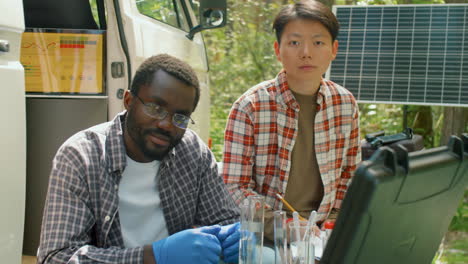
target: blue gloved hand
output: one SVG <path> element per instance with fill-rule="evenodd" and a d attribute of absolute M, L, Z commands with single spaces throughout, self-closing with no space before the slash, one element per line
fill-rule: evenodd
<path fill-rule="evenodd" d="M 238 221 L 237 223 L 225 226 L 222 226 L 220 231 L 218 234 L 218 238 L 221 244 L 223 254 L 225 263 L 238 263 L 239 259 L 239 252 L 240 228 L 240 224 Z"/>
<path fill-rule="evenodd" d="M 219 262 L 221 251 L 221 246 L 217 236 L 221 228 L 218 224 L 214 226 L 205 227 L 194 229 L 190 229 L 179 232 L 170 236 L 165 239 L 155 242 L 152 245 L 153 251 L 157 264 L 185 264 L 189 263 L 194 264 L 216 264 Z"/>

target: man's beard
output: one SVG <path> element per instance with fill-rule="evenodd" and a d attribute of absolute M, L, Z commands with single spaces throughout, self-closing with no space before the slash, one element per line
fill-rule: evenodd
<path fill-rule="evenodd" d="M 128 112 L 127 115 L 125 124 L 130 137 L 135 143 L 140 150 L 144 154 L 146 158 L 153 160 L 161 160 L 181 141 L 183 134 L 179 137 L 174 137 L 167 131 L 157 128 L 147 129 L 143 129 L 135 124 L 134 119 L 132 113 Z M 163 149 L 162 147 L 156 148 L 152 148 L 148 147 L 146 143 L 150 144 L 149 140 L 145 140 L 152 134 L 157 134 L 165 136 L 169 139 L 169 145 Z"/>
<path fill-rule="evenodd" d="M 153 160 L 162 160 L 177 144 L 181 141 L 181 137 L 177 138 L 172 137 L 169 132 L 159 129 L 155 128 L 153 129 L 147 129 L 142 131 L 142 135 L 140 138 L 140 140 L 136 141 L 138 146 L 139 146 L 145 156 Z M 157 149 L 149 149 L 145 144 L 144 138 L 148 138 L 147 137 L 152 134 L 160 134 L 165 136 L 169 138 L 170 139 L 169 144 L 166 148 L 165 150 Z M 130 135 L 133 139 L 133 136 L 131 132 Z"/>

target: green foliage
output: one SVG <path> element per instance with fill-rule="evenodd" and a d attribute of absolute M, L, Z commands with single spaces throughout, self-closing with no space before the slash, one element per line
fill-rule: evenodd
<path fill-rule="evenodd" d="M 96 0 L 89 0 L 90 5 L 93 17 L 96 23 L 99 24 L 99 20 L 98 16 L 97 5 Z"/>
<path fill-rule="evenodd" d="M 148 0 L 144 0 L 146 1 L 137 1 L 137 7 L 140 13 L 158 20 L 163 21 L 167 21 L 170 17 L 175 15 L 173 13 L 174 11 L 173 1 Z"/>
<path fill-rule="evenodd" d="M 441 255 L 440 261 L 439 263 L 462 264 L 468 263 L 468 240 L 466 234 L 460 233 L 456 233 L 454 234 L 458 234 L 458 238 L 454 239 L 454 240 L 449 242 L 446 246 L 442 256 Z"/>
<path fill-rule="evenodd" d="M 243 93 L 251 87 L 262 81 L 274 78 L 282 68 L 276 59 L 273 48 L 275 37 L 271 28 L 272 22 L 280 7 L 280 3 L 268 1 L 238 1 L 230 0 L 228 4 L 228 21 L 225 28 L 203 32 L 208 49 L 208 55 L 210 64 L 211 110 L 211 127 L 210 134 L 213 144 L 212 149 L 217 159 L 221 161 L 224 131 L 228 114 L 233 102 Z"/>
<path fill-rule="evenodd" d="M 464 196 L 455 214 L 454 218 L 453 218 L 449 227 L 449 230 L 454 231 L 461 231 L 468 232 L 468 190 L 465 190 Z"/>
<path fill-rule="evenodd" d="M 405 116 L 404 114 L 406 106 L 406 127 L 412 128 L 415 134 L 423 135 L 424 143 L 426 148 L 431 148 L 439 146 L 443 118 L 442 114 L 443 108 L 439 106 L 433 106 L 407 105 L 407 106 L 392 104 L 359 104 L 361 137 L 363 137 L 367 134 L 383 130 L 388 135 L 402 132 L 404 128 Z"/>
<path fill-rule="evenodd" d="M 359 104 L 360 116 L 360 125 L 361 133 L 362 137 L 367 134 L 372 133 L 383 130 L 387 134 L 394 134 L 402 132 L 402 125 L 403 121 L 402 112 L 402 106 L 398 105 L 372 104 Z"/>

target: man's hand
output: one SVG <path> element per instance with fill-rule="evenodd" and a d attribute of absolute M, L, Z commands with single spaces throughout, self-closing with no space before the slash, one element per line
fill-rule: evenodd
<path fill-rule="evenodd" d="M 185 264 L 189 263 L 194 264 L 216 264 L 219 262 L 221 251 L 221 247 L 220 242 L 217 237 L 221 229 L 219 225 L 185 230 L 172 235 L 164 239 L 153 243 L 152 247 L 155 259 L 158 264 Z"/>
<path fill-rule="evenodd" d="M 240 224 L 238 221 L 237 223 L 221 227 L 221 229 L 218 234 L 218 238 L 221 244 L 222 250 L 224 257 L 224 263 L 238 263 L 239 255 L 239 247 L 240 233 L 239 228 L 240 230 Z"/>

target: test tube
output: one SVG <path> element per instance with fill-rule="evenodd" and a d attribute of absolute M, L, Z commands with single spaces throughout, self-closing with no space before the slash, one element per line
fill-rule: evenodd
<path fill-rule="evenodd" d="M 275 264 L 287 264 L 287 243 L 286 234 L 287 230 L 286 225 L 286 220 L 287 216 L 285 211 L 277 210 L 279 211 L 274 211 L 274 236 L 275 258 Z"/>
<path fill-rule="evenodd" d="M 250 233 L 248 228 L 249 226 L 249 201 L 245 198 L 242 203 L 240 205 L 240 232 L 241 238 L 240 236 L 239 253 L 239 263 L 241 264 L 245 264 L 250 263 L 249 260 L 251 258 L 249 254 L 248 254 L 251 249 L 251 240 Z"/>
<path fill-rule="evenodd" d="M 264 196 L 248 196 L 243 202 L 240 207 L 241 211 L 241 236 L 239 250 L 239 264 L 257 264 L 262 263 L 262 255 L 264 227 Z"/>

